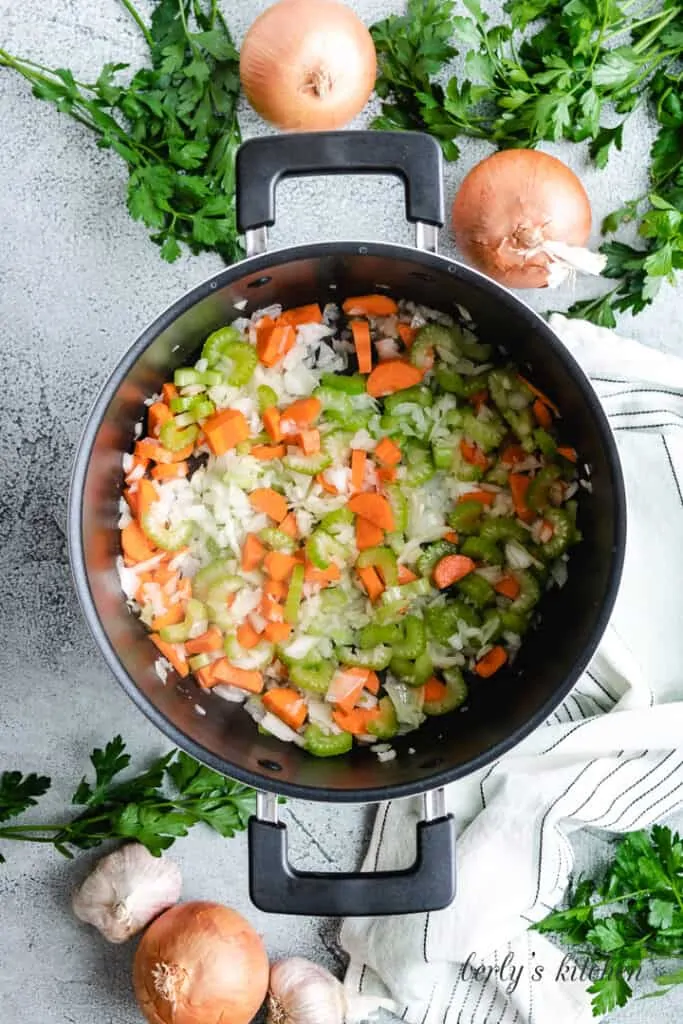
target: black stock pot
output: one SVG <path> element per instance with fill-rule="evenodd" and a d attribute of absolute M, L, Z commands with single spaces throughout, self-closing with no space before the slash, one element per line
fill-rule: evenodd
<path fill-rule="evenodd" d="M 498 758 L 544 721 L 565 697 L 593 655 L 613 607 L 622 565 L 625 536 L 624 488 L 618 457 L 606 418 L 584 373 L 543 319 L 503 287 L 459 263 L 436 254 L 438 228 L 444 223 L 441 154 L 434 140 L 416 133 L 333 132 L 272 137 L 250 141 L 240 149 L 237 165 L 238 224 L 246 235 L 248 257 L 183 296 L 146 329 L 123 357 L 95 401 L 75 461 L 69 505 L 69 546 L 74 578 L 87 621 L 112 672 L 138 707 L 181 749 L 220 772 L 254 786 L 259 792 L 259 808 L 250 825 L 250 892 L 255 905 L 272 912 L 333 915 L 407 913 L 441 908 L 451 902 L 455 889 L 453 824 L 445 809 L 442 787 Z M 226 702 L 177 677 L 162 686 L 154 668 L 157 652 L 140 621 L 128 610 L 114 563 L 119 552 L 118 505 L 122 487 L 122 454 L 131 450 L 145 399 L 159 391 L 176 367 L 193 362 L 206 335 L 237 317 L 276 302 L 286 307 L 342 300 L 346 296 L 380 291 L 450 312 L 459 303 L 470 311 L 482 340 L 501 344 L 561 406 L 566 432 L 591 468 L 592 492 L 581 503 L 580 524 L 585 540 L 571 552 L 568 584 L 544 598 L 542 626 L 528 634 L 513 668 L 496 674 L 473 698 L 468 713 L 429 719 L 421 729 L 395 742 L 398 758 L 381 764 L 370 750 L 356 749 L 346 757 L 318 760 L 295 746 L 261 735 L 240 705 Z M 277 820 L 277 795 L 327 802 L 372 802 L 424 793 L 425 820 L 418 826 L 417 862 L 405 871 L 356 874 L 301 873 L 288 864 L 285 826 Z M 416 247 L 370 242 L 318 242 L 267 252 L 266 229 L 275 222 L 274 189 L 288 175 L 383 173 L 397 175 L 405 182 L 407 218 L 416 224 Z"/>

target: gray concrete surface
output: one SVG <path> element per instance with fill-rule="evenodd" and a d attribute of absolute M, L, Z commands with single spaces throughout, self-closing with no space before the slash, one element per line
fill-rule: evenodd
<path fill-rule="evenodd" d="M 70 581 L 64 532 L 67 485 L 73 449 L 94 394 L 115 362 L 148 321 L 184 291 L 220 268 L 216 258 L 184 258 L 171 267 L 161 263 L 143 228 L 128 218 L 124 203 L 125 170 L 115 155 L 98 150 L 85 130 L 33 98 L 19 77 L 0 73 L 0 105 L 3 129 L 0 150 L 0 337 L 3 392 L 0 435 L 0 687 L 0 769 L 36 770 L 53 776 L 55 787 L 43 803 L 43 815 L 60 816 L 91 748 L 119 730 L 140 760 L 166 749 L 164 740 L 134 709 L 105 668 L 81 618 Z M 87 872 L 92 855 L 69 864 L 48 848 L 4 844 L 9 863 L 0 868 L 0 1021 L 4 1024 L 129 1024 L 139 1019 L 128 984 L 131 947 L 110 948 L 72 918 L 68 906 L 69 892 Z M 51 65 L 68 65 L 87 80 L 106 60 L 137 60 L 144 53 L 138 35 L 118 0 L 33 0 L 26 6 L 0 0 L 0 37 L 5 48 Z M 353 186 L 340 180 L 287 183 L 279 190 L 274 244 L 343 237 L 412 240 L 403 216 L 401 188 L 393 182 L 364 180 Z M 262 915 L 250 908 L 246 891 L 246 844 L 243 836 L 228 843 L 200 829 L 173 850 L 186 875 L 184 897 L 224 900 L 247 913 L 264 935 L 271 955 L 306 954 L 342 970 L 334 923 Z M 370 817 L 365 809 L 296 804 L 288 808 L 293 856 L 299 865 L 351 867 L 359 861 Z M 582 174 L 592 198 L 596 222 L 623 197 L 641 193 L 650 127 L 644 119 L 631 125 L 622 154 L 601 174 L 588 167 L 580 149 L 555 148 Z M 679 349 L 682 292 L 666 287 L 655 306 L 632 322 L 626 318 L 622 329 L 650 345 Z M 264 0 L 243 0 L 236 11 L 224 7 L 239 41 Z M 463 160 L 447 172 L 448 195 L 486 146 L 465 144 Z M 367 22 L 398 7 L 387 0 L 357 0 L 355 7 Z M 589 866 L 604 854 L 604 842 L 586 836 L 580 842 L 582 862 Z M 661 1021 L 681 1019 L 683 994 L 656 1003 Z M 530 298 L 539 309 L 568 305 L 573 296 L 568 288 L 551 298 L 541 293 Z M 613 1021 L 644 1022 L 647 1004 L 635 1002 Z M 243 121 L 246 136 L 264 131 L 264 126 L 246 110 Z M 579 284 L 576 294 L 591 294 L 593 283 Z M 442 250 L 454 253 L 445 231 Z"/>

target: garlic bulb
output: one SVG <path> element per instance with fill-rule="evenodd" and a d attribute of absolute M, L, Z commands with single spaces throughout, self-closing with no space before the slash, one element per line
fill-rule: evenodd
<path fill-rule="evenodd" d="M 397 1006 L 393 1001 L 347 993 L 341 983 L 325 969 L 303 958 L 291 958 L 276 962 L 271 966 L 267 1024 L 352 1024 L 365 1020 L 381 1008 L 396 1010 Z"/>
<path fill-rule="evenodd" d="M 178 902 L 182 883 L 180 869 L 174 862 L 162 857 L 154 857 L 142 844 L 130 843 L 101 859 L 73 896 L 72 905 L 74 912 L 79 919 L 96 927 L 107 940 L 113 943 L 124 942 L 141 930 L 160 913 Z"/>

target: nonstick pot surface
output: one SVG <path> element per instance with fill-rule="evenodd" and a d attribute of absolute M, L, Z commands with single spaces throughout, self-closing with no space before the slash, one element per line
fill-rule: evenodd
<path fill-rule="evenodd" d="M 213 768 L 263 789 L 307 799 L 359 802 L 408 795 L 436 787 L 481 767 L 517 743 L 560 704 L 589 661 L 602 634 L 615 599 L 623 559 L 625 524 L 623 481 L 612 435 L 593 391 L 578 366 L 543 320 L 519 300 L 481 275 L 447 259 L 401 246 L 348 242 L 297 247 L 250 259 L 221 273 L 181 299 L 148 328 L 120 362 L 95 403 L 77 455 L 70 498 L 69 539 L 74 577 L 87 620 L 111 669 L 131 698 L 174 743 Z M 474 688 L 467 710 L 430 720 L 418 731 L 395 742 L 398 758 L 381 764 L 371 751 L 358 749 L 344 758 L 318 760 L 297 748 L 260 735 L 244 710 L 171 675 L 163 686 L 153 667 L 158 654 L 142 625 L 126 606 L 114 563 L 121 550 L 117 525 L 122 482 L 121 456 L 132 447 L 144 400 L 159 390 L 176 367 L 192 362 L 208 333 L 238 317 L 275 302 L 288 306 L 342 300 L 345 296 L 381 290 L 452 313 L 459 303 L 471 312 L 481 338 L 503 348 L 562 409 L 561 435 L 590 467 L 592 493 L 580 493 L 579 523 L 585 539 L 570 555 L 568 584 L 543 598 L 541 627 L 527 635 L 515 665 Z"/>

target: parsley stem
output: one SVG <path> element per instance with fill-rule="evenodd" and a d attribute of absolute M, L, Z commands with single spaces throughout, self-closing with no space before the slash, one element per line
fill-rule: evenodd
<path fill-rule="evenodd" d="M 134 6 L 131 0 L 121 0 L 121 2 L 137 25 L 144 37 L 150 50 L 153 51 L 154 47 L 154 40 L 149 30 L 141 16 Z"/>
<path fill-rule="evenodd" d="M 633 47 L 633 52 L 639 55 L 644 51 L 648 49 L 650 45 L 657 37 L 665 26 L 677 16 L 678 12 L 677 8 L 673 6 L 670 10 L 662 13 L 657 24 L 636 43 Z M 678 49 L 669 52 L 678 53 Z"/>

